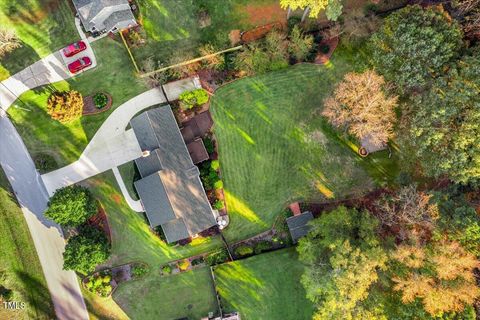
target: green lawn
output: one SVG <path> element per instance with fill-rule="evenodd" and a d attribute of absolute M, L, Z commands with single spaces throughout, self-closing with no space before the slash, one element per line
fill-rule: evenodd
<path fill-rule="evenodd" d="M 218 48 L 226 48 L 231 45 L 228 36 L 230 31 L 234 29 L 240 29 L 244 30 L 252 26 L 245 17 L 244 6 L 251 4 L 271 4 L 278 0 L 185 0 L 181 1 L 175 0 L 138 0 L 141 13 L 141 20 L 147 36 L 147 44 L 138 48 L 132 48 L 136 60 L 140 62 L 149 57 L 153 57 L 155 61 L 167 65 L 170 58 L 176 54 L 182 57 L 190 55 L 198 56 L 197 48 L 205 43 L 212 43 Z M 211 20 L 211 25 L 201 28 L 199 21 L 199 16 L 201 11 L 206 11 Z"/>
<path fill-rule="evenodd" d="M 21 211 L 10 189 L 10 186 L 4 174 L 3 170 L 0 169 L 0 234 L 3 238 L 0 242 L 0 250 L 1 254 L 0 265 L 0 291 L 2 287 L 13 291 L 12 301 L 25 302 L 27 307 L 23 310 L 17 310 L 11 311 L 4 308 L 2 300 L 0 307 L 0 319 L 50 319 L 54 318 L 54 311 L 52 302 L 38 257 L 25 220 Z"/>
<path fill-rule="evenodd" d="M 70 2 L 59 0 L 10 0 L 10 1 L 0 1 L 0 27 L 5 28 L 14 29 L 21 40 L 23 44 L 21 48 L 17 49 L 2 59 L 0 63 L 0 79 L 2 80 L 26 67 L 44 56 L 61 48 L 67 44 L 80 38 L 74 24 L 74 13 L 70 8 Z"/>
<path fill-rule="evenodd" d="M 158 276 L 159 270 L 155 270 L 156 275 L 147 277 L 147 279 L 142 281 L 134 281 L 119 287 L 114 294 L 114 298 L 120 305 L 124 306 L 124 311 L 133 319 L 144 319 L 167 320 L 178 319 L 186 317 L 189 319 L 199 319 L 202 317 L 207 316 L 209 312 L 217 313 L 217 305 L 209 268 L 205 267 L 180 274 L 163 277 Z"/>
<path fill-rule="evenodd" d="M 134 186 L 134 182 L 139 179 L 140 179 L 140 174 L 136 168 L 134 161 L 133 161 L 126 163 L 118 167 L 120 173 L 122 177 L 129 194 L 134 200 L 138 200 L 139 198 Z"/>
<path fill-rule="evenodd" d="M 362 160 L 356 153 L 358 144 L 333 130 L 320 115 L 324 100 L 345 72 L 353 70 L 351 55 L 338 49 L 328 66 L 306 64 L 298 65 L 264 75 L 238 80 L 217 90 L 211 101 L 211 110 L 215 124 L 215 132 L 219 145 L 219 157 L 225 187 L 227 206 L 231 222 L 225 233 L 228 240 L 239 240 L 258 233 L 270 227 L 284 206 L 293 200 L 304 199 L 323 201 L 359 195 L 374 187 L 375 182 L 382 183 L 390 181 L 396 173 L 393 159 L 387 159 L 387 151 Z"/>
<path fill-rule="evenodd" d="M 97 130 L 113 110 L 126 101 L 147 89 L 134 75 L 134 71 L 129 60 L 127 52 L 121 43 L 107 37 L 92 44 L 99 65 L 94 69 L 69 80 L 59 82 L 24 93 L 8 111 L 10 116 L 31 154 L 35 158 L 48 155 L 56 160 L 56 168 L 69 164 L 77 159 Z M 91 95 L 99 91 L 105 91 L 111 94 L 113 99 L 113 106 L 109 111 L 96 115 L 84 116 L 79 119 L 64 125 L 50 118 L 46 111 L 46 103 L 51 92 L 55 90 L 67 90 L 69 89 L 76 89 L 84 96 Z"/>
<path fill-rule="evenodd" d="M 217 282 L 217 286 L 223 306 L 228 311 L 239 311 L 242 319 L 248 320 L 257 319 L 311 319 L 314 311 L 313 304 L 306 297 L 306 293 L 300 281 L 304 266 L 298 261 L 298 256 L 294 248 L 290 248 L 256 256 L 243 260 L 221 265 L 215 268 L 215 274 Z"/>

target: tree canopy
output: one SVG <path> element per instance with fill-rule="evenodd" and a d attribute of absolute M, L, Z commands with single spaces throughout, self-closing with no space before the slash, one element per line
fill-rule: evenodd
<path fill-rule="evenodd" d="M 343 5 L 341 0 L 280 0 L 280 4 L 282 8 L 286 9 L 290 7 L 293 10 L 310 8 L 309 16 L 312 18 L 316 18 L 321 12 L 325 10 L 325 13 L 328 19 L 331 20 L 336 21 L 341 14 L 342 13 Z"/>
<path fill-rule="evenodd" d="M 402 139 L 402 142 L 421 163 L 427 175 L 434 177 L 445 175 L 459 183 L 474 182 L 480 180 L 480 53 L 478 49 L 473 55 L 466 56 L 450 69 L 447 75 L 439 78 L 434 82 L 431 89 L 414 99 L 409 109 L 405 114 L 402 121 L 408 131 Z"/>
<path fill-rule="evenodd" d="M 79 92 L 74 90 L 62 92 L 55 92 L 51 94 L 48 100 L 47 105 L 47 111 L 51 118 L 60 122 L 65 123 L 78 119 L 82 115 L 84 104 L 82 96 Z"/>
<path fill-rule="evenodd" d="M 424 86 L 430 77 L 440 73 L 443 67 L 457 55 L 462 44 L 462 32 L 457 22 L 451 19 L 447 13 L 438 7 L 423 8 L 418 5 L 404 7 L 393 13 L 386 18 L 380 30 L 371 37 L 370 43 L 373 66 L 390 81 L 394 81 L 402 91 Z"/>
<path fill-rule="evenodd" d="M 64 270 L 74 270 L 83 274 L 87 274 L 93 271 L 97 265 L 102 263 L 108 259 L 109 253 L 109 245 L 106 236 L 100 231 L 95 228 L 85 226 L 81 228 L 79 234 L 68 239 L 63 255 L 64 261 Z"/>
<path fill-rule="evenodd" d="M 307 265 L 306 270 L 302 278 L 302 283 L 306 289 L 308 298 L 317 305 L 317 312 L 314 319 L 355 319 L 367 314 L 374 318 L 374 312 L 363 306 L 362 302 L 367 299 L 370 286 L 378 280 L 378 269 L 385 269 L 387 259 L 387 255 L 381 247 L 376 234 L 378 222 L 375 218 L 366 212 L 362 212 L 344 207 L 340 207 L 314 220 L 311 225 L 311 230 L 308 235 L 300 240 L 298 250 L 301 260 Z"/>
<path fill-rule="evenodd" d="M 57 190 L 54 195 L 50 199 L 46 212 L 44 213 L 47 218 L 51 219 L 57 223 L 64 226 L 78 226 L 85 222 L 89 218 L 96 214 L 97 210 L 97 205 L 95 200 L 89 190 L 83 187 L 74 185 Z"/>
<path fill-rule="evenodd" d="M 336 88 L 333 95 L 325 100 L 325 107 L 322 113 L 335 127 L 344 127 L 348 128 L 349 133 L 360 139 L 368 138 L 372 144 L 381 145 L 387 142 L 393 135 L 393 125 L 396 120 L 395 109 L 397 105 L 397 97 L 391 96 L 385 91 L 385 79 L 372 70 L 368 70 L 363 73 L 348 73 Z"/>

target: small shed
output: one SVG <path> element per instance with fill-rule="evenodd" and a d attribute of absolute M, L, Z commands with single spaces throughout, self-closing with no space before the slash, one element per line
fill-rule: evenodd
<path fill-rule="evenodd" d="M 314 219 L 313 214 L 309 210 L 298 215 L 293 216 L 286 219 L 287 224 L 293 241 L 293 243 L 297 243 L 300 238 L 304 236 L 308 233 L 310 229 L 309 222 Z"/>

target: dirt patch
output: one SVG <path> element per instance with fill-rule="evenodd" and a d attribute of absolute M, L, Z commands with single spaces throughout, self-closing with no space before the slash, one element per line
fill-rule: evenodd
<path fill-rule="evenodd" d="M 329 49 L 327 53 L 319 53 L 315 59 L 315 64 L 326 64 L 329 62 L 330 58 L 332 55 L 337 46 L 339 41 L 339 37 L 335 37 L 330 39 L 324 40 L 320 43 L 320 48 L 323 46 L 328 46 Z"/>
<path fill-rule="evenodd" d="M 278 22 L 267 24 L 247 31 L 241 34 L 241 39 L 244 43 L 248 43 L 262 38 L 266 36 L 272 29 L 282 29 L 283 25 Z"/>
<path fill-rule="evenodd" d="M 103 92 L 102 93 L 106 95 L 108 99 L 106 106 L 100 109 L 98 109 L 95 105 L 93 98 L 94 95 L 87 96 L 83 98 L 84 105 L 82 113 L 82 115 L 91 115 L 96 114 L 107 111 L 111 108 L 113 101 L 111 95 L 107 93 Z"/>
<path fill-rule="evenodd" d="M 266 5 L 258 4 L 252 4 L 239 8 L 243 12 L 247 14 L 243 21 L 244 22 L 256 26 L 267 24 L 273 22 L 279 22 L 286 25 L 287 19 L 287 11 L 281 8 L 279 2 L 276 2 L 271 4 Z"/>
<path fill-rule="evenodd" d="M 120 194 L 114 193 L 116 194 L 112 194 L 111 197 L 113 201 L 117 204 L 121 204 L 122 200 L 122 196 Z"/>
<path fill-rule="evenodd" d="M 107 237 L 109 242 L 111 243 L 111 234 L 107 217 L 104 209 L 100 204 L 98 210 L 97 214 L 92 217 L 88 220 L 88 224 L 96 227 L 104 232 Z"/>
<path fill-rule="evenodd" d="M 235 30 L 230 31 L 229 35 L 229 39 L 231 43 L 232 46 L 238 45 L 241 41 L 241 32 L 239 29 L 235 29 Z"/>

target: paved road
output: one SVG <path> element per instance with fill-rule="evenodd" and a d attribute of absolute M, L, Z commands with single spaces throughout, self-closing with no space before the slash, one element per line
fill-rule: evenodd
<path fill-rule="evenodd" d="M 126 130 L 130 120 L 139 112 L 149 107 L 167 102 L 165 96 L 160 89 L 154 88 L 136 96 L 115 109 L 101 126 L 90 141 L 78 160 L 60 169 L 41 175 L 50 196 L 58 189 L 81 181 L 136 159 L 142 156 L 142 152 L 132 129 Z M 164 86 L 164 90 L 170 100 L 176 100 L 181 93 L 187 90 L 192 90 L 200 86 L 197 78 L 190 78 L 168 83 Z M 131 207 L 134 211 L 139 208 Z"/>
<path fill-rule="evenodd" d="M 77 320 L 88 319 L 88 315 L 75 273 L 71 271 L 63 271 L 63 263 L 64 239 L 59 227 L 51 221 L 45 218 L 43 214 L 48 202 L 48 194 L 24 144 L 8 117 L 0 117 L 0 162 L 10 182 L 20 204 L 33 239 L 54 305 L 56 314 L 59 319 L 73 319 Z"/>

